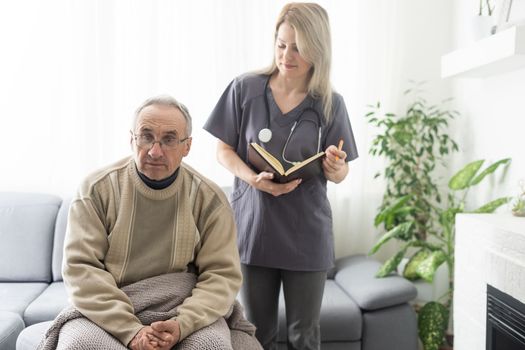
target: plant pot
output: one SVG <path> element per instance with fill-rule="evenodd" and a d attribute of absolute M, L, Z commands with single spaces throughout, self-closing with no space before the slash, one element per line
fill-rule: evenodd
<path fill-rule="evenodd" d="M 446 332 L 448 333 L 445 335 L 447 343 L 452 347 L 454 342 L 454 334 Z"/>
<path fill-rule="evenodd" d="M 512 214 L 515 216 L 521 217 L 525 217 L 525 211 L 514 211 L 513 209 Z"/>
<path fill-rule="evenodd" d="M 471 34 L 473 41 L 477 41 L 484 38 L 488 37 L 494 33 L 495 22 L 493 16 L 476 16 L 472 18 L 471 30 Z"/>
<path fill-rule="evenodd" d="M 447 343 L 443 345 L 438 349 L 441 350 L 453 350 L 453 343 L 454 335 L 451 333 L 447 332 L 445 336 L 446 342 Z"/>

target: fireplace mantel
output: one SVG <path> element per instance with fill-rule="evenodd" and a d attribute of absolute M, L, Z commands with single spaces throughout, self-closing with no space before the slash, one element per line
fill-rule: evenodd
<path fill-rule="evenodd" d="M 454 350 L 485 349 L 486 313 L 486 295 L 487 283 L 525 303 L 525 218 L 514 217 L 510 214 L 459 214 L 456 219 L 456 239 L 454 309 Z"/>

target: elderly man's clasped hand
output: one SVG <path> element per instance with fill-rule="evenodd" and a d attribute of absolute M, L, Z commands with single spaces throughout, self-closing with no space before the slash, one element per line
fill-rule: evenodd
<path fill-rule="evenodd" d="M 175 320 L 167 320 L 152 323 L 151 326 L 147 326 L 141 329 L 135 336 L 129 344 L 129 348 L 133 350 L 169 350 L 180 340 L 180 330 L 178 322 Z"/>

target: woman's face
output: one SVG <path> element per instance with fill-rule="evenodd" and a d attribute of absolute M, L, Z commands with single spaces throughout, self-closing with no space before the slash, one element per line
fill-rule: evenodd
<path fill-rule="evenodd" d="M 305 60 L 299 53 L 296 43 L 296 35 L 295 31 L 287 22 L 283 22 L 278 29 L 275 45 L 275 62 L 278 68 L 280 74 L 287 78 L 306 78 L 312 65 Z"/>

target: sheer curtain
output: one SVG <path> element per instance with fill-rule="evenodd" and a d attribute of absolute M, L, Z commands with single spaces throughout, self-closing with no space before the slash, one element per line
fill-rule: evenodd
<path fill-rule="evenodd" d="M 272 58 L 273 21 L 286 1 L 276 0 L 165 0 L 92 0 L 18 0 L 0 3 L 0 96 L 1 134 L 0 190 L 49 192 L 64 196 L 73 193 L 85 174 L 130 154 L 129 131 L 134 109 L 146 98 L 161 93 L 171 94 L 187 105 L 194 119 L 193 147 L 185 161 L 222 185 L 231 185 L 232 177 L 215 161 L 215 139 L 202 130 L 205 120 L 225 87 L 236 75 L 267 65 Z M 380 100 L 392 110 L 400 108 L 399 96 L 409 78 L 424 80 L 434 79 L 439 76 L 439 56 L 449 40 L 442 32 L 451 1 L 389 0 L 357 1 L 319 1 L 329 12 L 332 27 L 333 45 L 333 81 L 335 89 L 345 98 L 361 156 L 351 164 L 349 177 L 341 184 L 328 186 L 334 214 L 337 255 L 367 251 L 379 233 L 372 226 L 372 220 L 382 195 L 382 184 L 372 177 L 382 166 L 381 161 L 369 158 L 367 151 L 374 132 L 365 123 L 366 104 Z M 441 27 L 438 31 L 426 25 L 435 22 Z"/>

